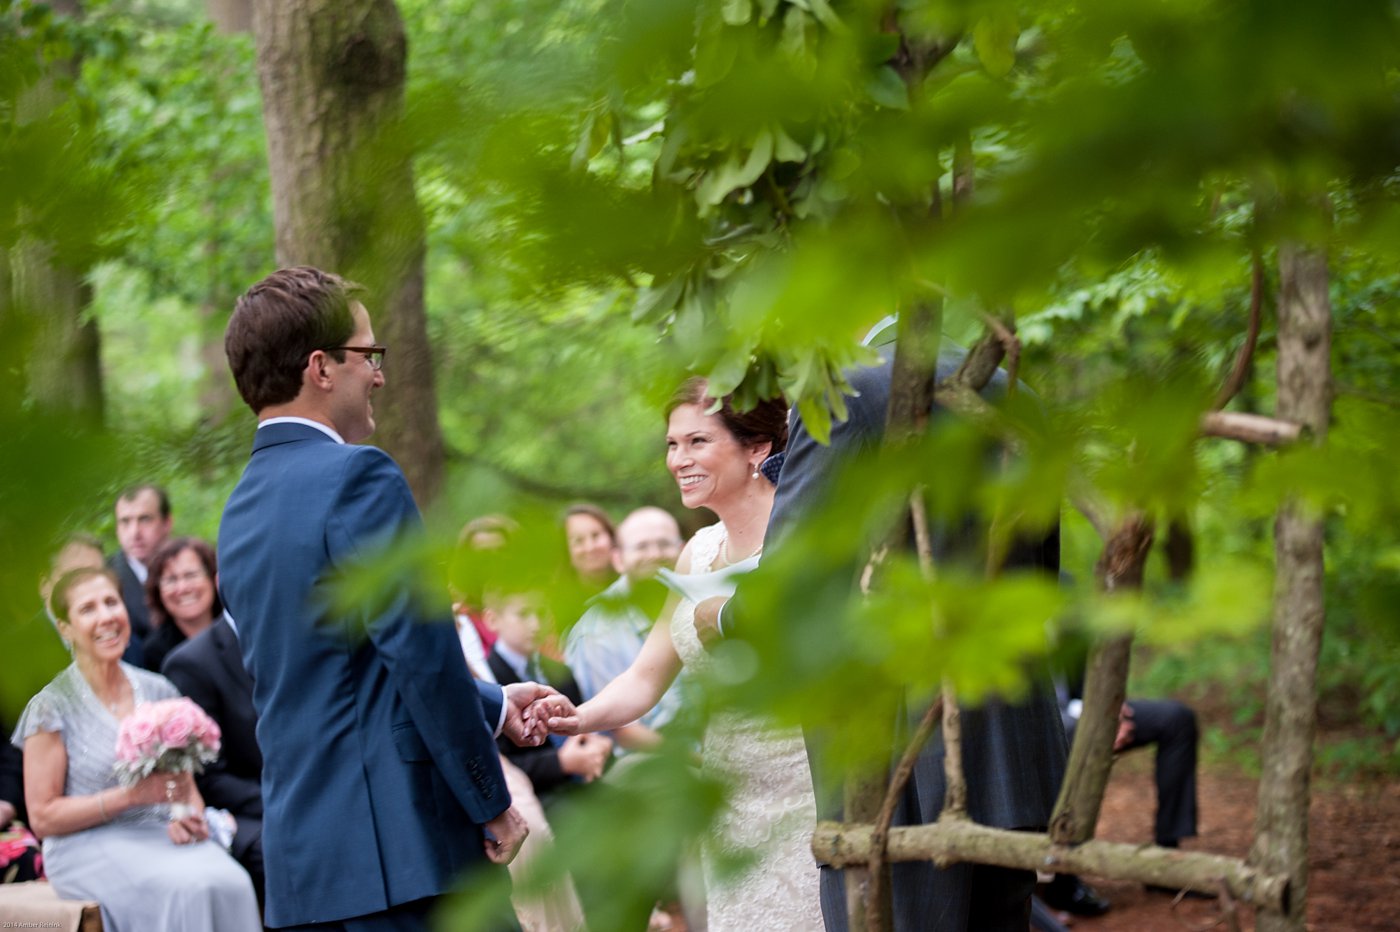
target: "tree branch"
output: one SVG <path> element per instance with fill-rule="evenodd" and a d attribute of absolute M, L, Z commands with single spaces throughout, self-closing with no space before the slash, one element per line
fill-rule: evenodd
<path fill-rule="evenodd" d="M 891 828 L 886 856 L 889 861 L 975 862 L 1016 869 L 1088 874 L 1113 880 L 1134 880 L 1210 894 L 1217 892 L 1222 883 L 1234 898 L 1271 913 L 1287 911 L 1293 895 L 1289 876 L 1261 871 L 1240 859 L 1199 852 L 1094 840 L 1074 847 L 1057 846 L 1044 834 L 991 828 L 961 819 L 942 818 L 934 824 Z M 867 863 L 872 855 L 872 826 L 821 821 L 813 833 L 812 850 L 817 859 L 838 869 Z"/>
<path fill-rule="evenodd" d="M 927 710 L 909 743 L 895 771 L 873 826 L 871 856 L 869 860 L 870 882 L 870 898 L 873 903 L 879 903 L 883 896 L 883 885 L 886 847 L 894 812 L 920 753 L 939 723 L 942 697 L 938 698 Z M 875 909 L 867 909 L 867 920 L 878 914 Z M 870 928 L 877 932 L 879 927 L 871 924 Z"/>
<path fill-rule="evenodd" d="M 1240 391 L 1246 378 L 1257 343 L 1261 325 L 1262 312 L 1263 266 L 1257 247 L 1252 256 L 1251 293 L 1248 327 L 1245 341 L 1241 348 L 1232 371 L 1218 394 L 1212 409 L 1219 412 Z"/>
<path fill-rule="evenodd" d="M 1211 411 L 1202 417 L 1200 429 L 1203 436 L 1237 440 L 1243 442 L 1278 447 L 1297 442 L 1302 435 L 1302 427 L 1297 423 L 1259 415 L 1236 412 Z"/>

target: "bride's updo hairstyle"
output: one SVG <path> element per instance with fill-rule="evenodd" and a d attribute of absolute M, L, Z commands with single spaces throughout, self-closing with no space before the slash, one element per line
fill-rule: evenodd
<path fill-rule="evenodd" d="M 762 400 L 752 409 L 738 413 L 732 405 L 732 394 L 719 399 L 720 407 L 715 413 L 738 442 L 746 447 L 765 442 L 771 443 L 770 456 L 785 450 L 788 434 L 788 406 L 782 397 Z M 694 404 L 708 411 L 717 400 L 707 394 L 708 383 L 703 377 L 688 378 L 677 390 L 666 407 L 665 414 L 667 418 L 681 405 Z"/>

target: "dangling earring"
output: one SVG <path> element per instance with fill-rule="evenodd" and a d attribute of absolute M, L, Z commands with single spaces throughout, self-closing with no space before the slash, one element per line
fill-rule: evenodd
<path fill-rule="evenodd" d="M 753 480 L 757 480 L 761 478 L 761 475 L 758 464 L 751 464 L 751 477 Z"/>

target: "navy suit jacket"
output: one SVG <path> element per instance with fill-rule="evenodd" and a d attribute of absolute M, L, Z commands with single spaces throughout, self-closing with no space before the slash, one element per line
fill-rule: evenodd
<path fill-rule="evenodd" d="M 263 754 L 264 854 L 268 884 L 266 922 L 275 927 L 358 917 L 448 891 L 465 868 L 487 866 L 481 825 L 502 813 L 510 803 L 491 730 L 503 707 L 499 686 L 475 683 L 466 670 L 447 598 L 424 592 L 412 570 L 389 570 L 374 594 L 347 608 L 331 604 L 339 581 L 385 571 L 383 548 L 421 532 L 421 518 L 401 471 L 389 456 L 375 447 L 339 444 L 312 426 L 285 422 L 258 429 L 249 464 L 226 506 L 219 535 L 221 594 L 236 624 L 245 668 L 253 678 L 258 742 Z"/>

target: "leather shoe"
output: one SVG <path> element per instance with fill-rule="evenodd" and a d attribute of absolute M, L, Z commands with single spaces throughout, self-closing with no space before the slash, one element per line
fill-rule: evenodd
<path fill-rule="evenodd" d="M 1050 907 L 1082 917 L 1093 917 L 1102 915 L 1109 911 L 1110 903 L 1076 875 L 1059 874 L 1042 891 L 1041 898 Z"/>

